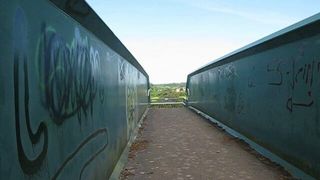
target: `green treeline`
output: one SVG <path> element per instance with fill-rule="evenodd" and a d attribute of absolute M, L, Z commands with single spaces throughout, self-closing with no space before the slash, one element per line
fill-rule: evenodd
<path fill-rule="evenodd" d="M 171 83 L 169 84 L 151 84 L 151 102 L 166 101 L 181 101 L 186 98 L 186 96 L 185 87 L 186 83 Z"/>

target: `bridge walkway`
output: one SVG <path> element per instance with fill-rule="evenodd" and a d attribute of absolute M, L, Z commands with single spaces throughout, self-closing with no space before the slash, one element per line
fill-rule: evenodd
<path fill-rule="evenodd" d="M 262 157 L 243 142 L 234 138 L 212 123 L 188 109 L 184 107 L 182 108 L 153 108 L 149 111 L 141 128 L 137 138 L 131 147 L 127 163 L 122 172 L 120 179 L 138 180 L 151 179 L 174 179 L 178 180 L 187 179 L 238 179 L 292 179 L 290 175 L 279 166 Z"/>

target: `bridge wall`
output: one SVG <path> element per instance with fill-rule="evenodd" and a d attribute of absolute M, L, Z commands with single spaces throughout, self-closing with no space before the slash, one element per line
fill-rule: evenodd
<path fill-rule="evenodd" d="M 223 57 L 203 67 L 188 75 L 187 84 L 188 92 L 188 105 L 201 111 L 269 150 L 283 159 L 307 173 L 320 179 L 320 80 L 320 13 L 303 21 L 271 35 Z"/>
<path fill-rule="evenodd" d="M 0 6 L 0 99 L 0 179 L 107 179 L 112 172 L 132 133 L 147 107 L 149 102 L 147 93 L 149 86 L 148 75 L 125 47 L 88 5 L 84 1 L 44 0 L 27 1 L 14 0 L 6 2 L 2 2 Z"/>

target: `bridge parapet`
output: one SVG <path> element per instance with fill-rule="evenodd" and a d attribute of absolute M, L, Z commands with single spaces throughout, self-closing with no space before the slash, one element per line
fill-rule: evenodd
<path fill-rule="evenodd" d="M 1 5 L 0 12 L 2 19 L 0 27 L 0 82 L 0 127 L 1 131 L 0 144 L 0 179 L 107 179 L 111 174 L 121 154 L 149 103 L 148 91 L 149 87 L 149 80 L 148 75 L 137 61 L 113 33 L 84 1 L 70 1 L 58 0 L 29 2 L 25 1 L 14 0 Z"/>
<path fill-rule="evenodd" d="M 236 131 L 257 144 L 265 148 L 306 173 L 316 178 L 320 178 L 320 107 L 319 91 L 320 85 L 320 13 L 307 19 L 262 39 L 227 55 L 195 71 L 188 75 L 186 88 L 188 92 L 188 105 L 208 115 L 228 127 Z M 290 171 L 300 177 L 299 172 Z"/>

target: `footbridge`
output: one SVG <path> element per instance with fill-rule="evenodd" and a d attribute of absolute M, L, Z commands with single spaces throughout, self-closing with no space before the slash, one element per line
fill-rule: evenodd
<path fill-rule="evenodd" d="M 162 102 L 156 105 L 150 103 L 150 93 L 149 76 L 136 59 L 84 0 L 41 0 L 29 1 L 14 0 L 1 3 L 0 44 L 0 179 L 211 179 L 320 179 L 320 101 L 319 97 L 320 79 L 320 13 L 264 38 L 214 61 L 189 74 L 186 85 L 187 99 L 182 102 Z"/>

